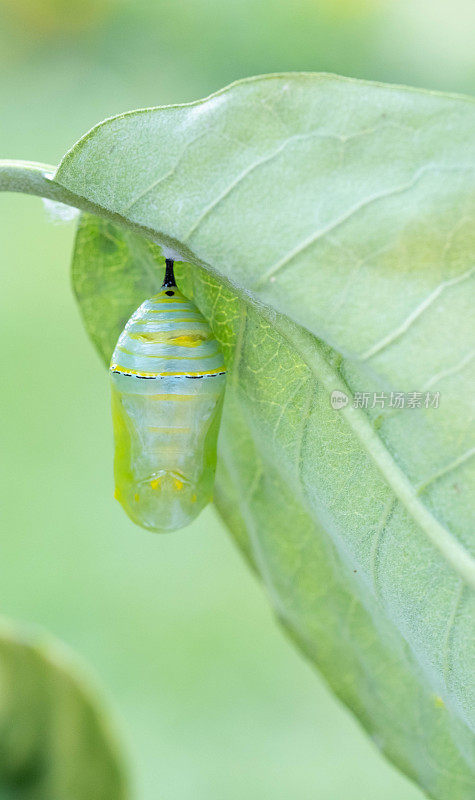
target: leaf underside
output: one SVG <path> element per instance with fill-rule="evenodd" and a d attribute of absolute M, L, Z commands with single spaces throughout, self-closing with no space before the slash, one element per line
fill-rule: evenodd
<path fill-rule="evenodd" d="M 130 230 L 177 249 L 187 262 L 177 271 L 181 289 L 193 299 L 210 322 L 225 351 L 229 375 L 220 441 L 216 494 L 218 509 L 265 583 L 280 621 L 390 758 L 435 798 L 468 799 L 475 793 L 474 690 L 474 543 L 469 531 L 474 442 L 471 426 L 471 318 L 475 244 L 474 147 L 475 105 L 466 99 L 315 75 L 284 75 L 243 81 L 197 104 L 131 113 L 102 123 L 79 142 L 59 166 L 56 180 L 69 191 L 93 203 L 115 222 L 84 214 L 79 228 L 73 265 L 73 282 L 87 329 L 106 362 L 125 320 L 161 282 L 163 260 L 158 247 Z M 440 408 L 352 408 L 354 392 L 429 391 L 440 391 Z M 351 402 L 338 412 L 329 404 L 332 390 L 346 391 Z"/>
<path fill-rule="evenodd" d="M 87 679 L 80 674 L 69 653 L 49 636 L 19 635 L 18 631 L 2 620 L 0 624 L 0 799 L 5 800 L 121 800 L 126 800 L 129 795 L 119 747 L 99 701 L 91 692 Z"/>

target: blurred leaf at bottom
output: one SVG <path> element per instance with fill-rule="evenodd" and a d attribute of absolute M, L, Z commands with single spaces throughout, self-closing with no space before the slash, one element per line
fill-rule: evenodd
<path fill-rule="evenodd" d="M 25 635 L 7 622 L 0 621 L 0 800 L 125 800 L 130 797 L 120 749 L 106 711 L 66 649 L 47 635 Z"/>

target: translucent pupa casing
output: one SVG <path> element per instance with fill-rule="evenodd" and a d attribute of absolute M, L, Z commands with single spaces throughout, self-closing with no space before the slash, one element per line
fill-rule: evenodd
<path fill-rule="evenodd" d="M 110 367 L 115 454 L 114 468 L 116 497 L 132 520 L 142 527 L 159 532 L 175 531 L 191 522 L 212 498 L 216 461 L 217 442 L 225 387 L 225 368 L 222 354 L 207 322 L 193 303 L 183 296 L 175 285 L 164 285 L 159 293 L 144 302 L 130 318 L 116 345 Z"/>

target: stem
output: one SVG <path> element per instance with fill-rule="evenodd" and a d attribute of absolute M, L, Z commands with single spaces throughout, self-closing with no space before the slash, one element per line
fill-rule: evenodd
<path fill-rule="evenodd" d="M 53 200 L 76 208 L 103 216 L 111 216 L 105 209 L 101 209 L 84 198 L 70 191 L 54 180 L 56 167 L 43 163 L 15 160 L 0 160 L 0 191 L 7 191 L 28 194 Z"/>
<path fill-rule="evenodd" d="M 110 220 L 148 239 L 161 246 L 165 246 L 180 253 L 185 261 L 203 266 L 190 249 L 167 234 L 154 230 L 133 222 L 117 212 L 113 212 L 88 200 L 83 196 L 75 194 L 54 180 L 56 167 L 42 163 L 16 160 L 0 160 L 0 191 L 6 191 L 30 194 L 53 200 L 65 204 Z"/>
<path fill-rule="evenodd" d="M 55 200 L 61 200 L 64 195 L 64 191 L 60 185 L 54 183 L 53 178 L 56 168 L 50 165 L 32 162 L 13 160 L 0 160 L 0 191 L 6 191 L 23 193 L 35 195 Z"/>

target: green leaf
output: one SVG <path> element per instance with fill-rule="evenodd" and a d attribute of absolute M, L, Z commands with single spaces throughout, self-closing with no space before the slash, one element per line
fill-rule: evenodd
<path fill-rule="evenodd" d="M 124 771 L 122 757 L 111 725 L 99 701 L 67 651 L 49 636 L 19 635 L 18 630 L 1 620 L 0 625 L 0 799 L 5 800 L 125 800 L 130 796 Z"/>
<path fill-rule="evenodd" d="M 452 709 L 447 708 L 382 605 L 383 581 L 378 577 L 378 598 L 372 595 L 365 574 L 331 541 L 332 527 L 327 530 L 307 508 L 300 482 L 311 492 L 314 453 L 318 452 L 318 487 L 334 482 L 342 513 L 349 513 L 346 505 L 367 494 L 366 509 L 373 518 L 402 514 L 391 493 L 368 463 L 364 451 L 331 408 L 321 380 L 328 371 L 324 362 L 317 378 L 319 356 L 338 369 L 338 360 L 326 347 L 285 320 L 269 319 L 266 311 L 239 300 L 220 283 L 187 265 L 177 266 L 178 284 L 194 299 L 212 323 L 231 368 L 221 435 L 216 495 L 217 506 L 253 565 L 262 573 L 280 619 L 296 641 L 325 674 L 335 691 L 357 714 L 387 755 L 437 797 L 470 797 L 474 776 L 462 753 L 469 754 L 473 746 L 472 734 Z M 87 330 L 97 342 L 100 335 L 102 357 L 108 363 L 118 333 L 110 311 L 117 298 L 126 318 L 145 297 L 132 286 L 128 308 L 123 294 L 120 263 L 126 277 L 136 267 L 136 287 L 154 273 L 156 282 L 149 285 L 151 293 L 161 282 L 164 262 L 159 252 L 140 238 L 93 216 L 83 216 L 78 233 L 73 265 L 74 283 Z M 382 523 L 371 542 L 372 558 L 383 529 Z M 344 502 L 350 480 L 356 491 Z M 388 535 L 397 535 L 398 527 L 388 529 Z M 310 344 L 308 361 L 301 357 Z M 424 542 L 421 562 L 429 551 Z M 377 578 L 376 560 L 371 573 Z"/>
<path fill-rule="evenodd" d="M 178 250 L 196 268 L 181 277 L 224 345 L 230 370 L 221 438 L 217 490 L 217 506 L 263 577 L 277 611 L 288 630 L 373 735 L 381 749 L 435 798 L 471 798 L 475 792 L 474 687 L 475 545 L 469 529 L 474 447 L 470 408 L 474 390 L 470 383 L 475 231 L 475 104 L 468 99 L 315 75 L 281 75 L 242 81 L 203 101 L 189 105 L 133 112 L 104 122 L 85 136 L 66 156 L 56 174 L 57 183 L 116 222 Z M 112 234 L 131 251 L 121 259 L 107 260 L 96 223 L 85 220 L 78 239 L 75 272 L 87 326 L 107 355 L 113 344 L 101 330 L 101 303 L 121 307 L 121 322 L 128 312 L 121 274 L 137 288 L 145 280 L 141 259 L 153 250 L 128 232 Z M 440 391 L 440 408 L 354 408 L 354 392 L 428 392 Z M 349 395 L 348 405 L 336 412 L 329 399 L 335 389 Z M 115 335 L 120 325 L 106 316 L 106 328 Z M 130 308 L 144 298 L 130 295 Z"/>

